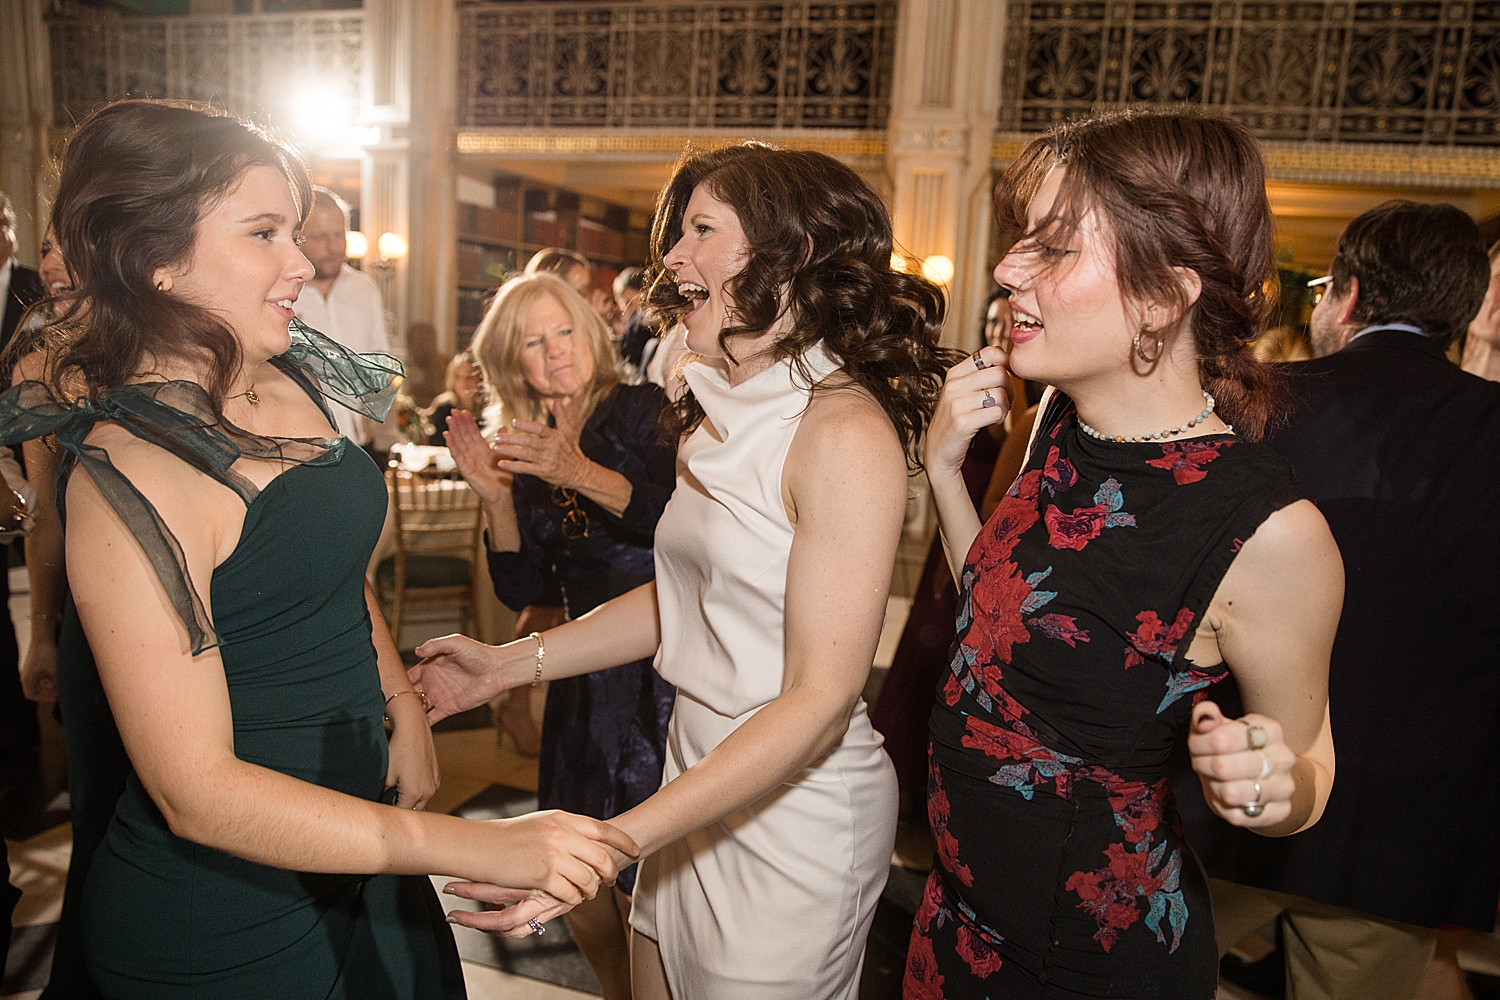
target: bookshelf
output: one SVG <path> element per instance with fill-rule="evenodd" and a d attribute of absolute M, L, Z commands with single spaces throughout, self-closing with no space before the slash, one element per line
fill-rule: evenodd
<path fill-rule="evenodd" d="M 494 207 L 464 202 L 458 205 L 457 269 L 458 273 L 457 340 L 460 346 L 467 343 L 481 319 L 484 297 L 523 267 L 533 253 L 545 247 L 562 247 L 579 251 L 594 265 L 594 286 L 605 289 L 624 266 L 644 264 L 648 256 L 649 218 L 643 212 L 556 186 L 497 171 L 491 180 Z"/>

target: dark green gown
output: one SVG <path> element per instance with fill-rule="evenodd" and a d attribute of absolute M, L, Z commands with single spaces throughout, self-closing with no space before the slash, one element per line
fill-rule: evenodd
<path fill-rule="evenodd" d="M 368 800 L 386 799 L 387 739 L 382 725 L 383 701 L 363 588 L 364 571 L 383 524 L 387 501 L 380 472 L 366 454 L 341 439 L 262 440 L 208 420 L 200 390 L 186 382 L 123 387 L 92 403 L 63 407 L 34 382 L 0 396 L 0 437 L 15 436 L 17 422 L 55 432 L 67 454 L 60 479 L 81 464 L 137 537 L 186 627 L 194 651 L 218 645 L 231 701 L 236 754 L 240 759 Z M 132 773 L 86 881 L 82 911 L 83 941 L 89 969 L 104 996 L 118 998 L 393 998 L 459 998 L 465 995 L 457 948 L 430 880 L 421 876 L 310 874 L 262 866 L 176 837 Z M 238 492 L 248 505 L 239 545 L 213 573 L 209 617 L 181 565 L 180 550 L 149 504 L 85 437 L 101 419 L 114 420 L 141 438 L 154 440 Z M 294 328 L 294 351 L 277 365 L 307 388 L 361 405 L 361 376 L 342 349 L 309 330 Z M 258 491 L 232 468 L 235 459 L 275 451 L 298 463 Z"/>

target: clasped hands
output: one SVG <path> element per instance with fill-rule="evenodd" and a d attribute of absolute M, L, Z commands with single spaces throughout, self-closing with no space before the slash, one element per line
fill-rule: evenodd
<path fill-rule="evenodd" d="M 471 414 L 456 410 L 451 414 L 445 437 L 452 455 L 465 478 L 487 502 L 494 502 L 501 492 L 508 491 L 513 475 L 522 473 L 534 476 L 553 486 L 577 488 L 583 484 L 592 464 L 578 446 L 578 430 L 572 417 L 568 400 L 552 399 L 549 404 L 556 426 L 517 419 L 491 442 L 485 442 Z"/>
<path fill-rule="evenodd" d="M 1199 774 L 1206 801 L 1219 816 L 1233 825 L 1250 828 L 1275 826 L 1290 818 L 1296 782 L 1293 772 L 1298 757 L 1284 741 L 1281 726 L 1273 719 L 1252 712 L 1239 719 L 1227 719 L 1213 701 L 1204 701 L 1194 706 L 1188 745 L 1193 768 Z"/>
<path fill-rule="evenodd" d="M 516 887 L 481 882 L 451 881 L 442 892 L 487 905 L 492 909 L 477 912 L 456 908 L 447 914 L 450 922 L 506 937 L 524 937 L 536 932 L 543 923 L 565 913 L 614 883 L 620 870 L 636 860 L 640 850 L 632 838 L 610 823 L 554 810 L 491 823 L 505 826 L 510 868 L 519 869 Z"/>
<path fill-rule="evenodd" d="M 522 870 L 518 886 L 459 881 L 447 884 L 443 892 L 498 908 L 487 912 L 455 910 L 448 915 L 452 922 L 502 936 L 523 937 L 535 932 L 529 921 L 544 922 L 564 913 L 614 882 L 619 870 L 639 857 L 639 847 L 628 834 L 608 823 L 559 811 L 548 811 L 497 822 L 516 837 L 508 851 Z M 514 684 L 506 684 L 504 665 L 523 667 L 534 659 L 535 643 L 527 638 L 496 648 L 460 635 L 448 635 L 420 645 L 416 651 L 422 660 L 407 672 L 414 687 L 425 692 L 431 706 L 427 718 L 432 722 L 485 703 Z"/>

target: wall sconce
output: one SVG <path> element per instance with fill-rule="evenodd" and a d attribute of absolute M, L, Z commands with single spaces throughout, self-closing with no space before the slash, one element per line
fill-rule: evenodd
<path fill-rule="evenodd" d="M 396 264 L 407 256 L 409 249 L 407 240 L 399 234 L 392 232 L 386 232 L 381 234 L 376 243 L 376 248 L 379 255 L 371 264 L 376 268 L 385 269 L 393 268 Z"/>
<path fill-rule="evenodd" d="M 347 231 L 346 236 L 346 259 L 363 260 L 369 252 L 369 240 L 361 231 Z"/>
<path fill-rule="evenodd" d="M 953 260 L 945 254 L 930 255 L 922 261 L 921 269 L 924 277 L 935 284 L 946 286 L 952 279 L 955 273 L 955 266 Z"/>

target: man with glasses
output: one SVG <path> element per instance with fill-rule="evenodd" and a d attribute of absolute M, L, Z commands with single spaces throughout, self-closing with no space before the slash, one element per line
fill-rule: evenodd
<path fill-rule="evenodd" d="M 1338 769 L 1322 821 L 1292 838 L 1260 838 L 1235 830 L 1225 856 L 1206 852 L 1210 870 L 1241 884 L 1214 882 L 1221 950 L 1281 914 L 1289 997 L 1468 997 L 1456 958 L 1457 926 L 1492 931 L 1500 892 L 1500 507 L 1500 386 L 1462 372 L 1444 353 L 1479 309 L 1490 279 L 1485 248 L 1475 223 L 1455 206 L 1388 202 L 1354 220 L 1342 234 L 1330 275 L 1312 282 L 1314 360 L 1287 366 L 1293 402 L 1287 422 L 1265 441 L 1289 460 L 1329 523 L 1344 559 L 1348 587 L 1330 666 L 1329 699 Z M 1227 714 L 1236 710 L 1215 692 Z"/>

